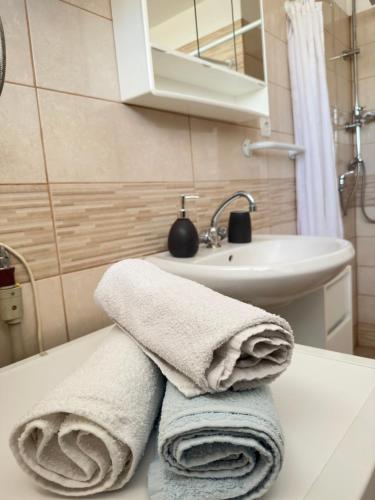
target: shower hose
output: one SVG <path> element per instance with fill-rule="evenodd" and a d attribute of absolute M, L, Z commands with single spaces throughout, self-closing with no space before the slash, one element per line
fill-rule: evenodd
<path fill-rule="evenodd" d="M 6 50 L 5 37 L 4 30 L 1 18 L 0 16 L 0 96 L 3 90 L 5 80 L 6 64 Z"/>

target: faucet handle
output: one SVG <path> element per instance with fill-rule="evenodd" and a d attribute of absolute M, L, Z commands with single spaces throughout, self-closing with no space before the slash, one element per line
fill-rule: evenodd
<path fill-rule="evenodd" d="M 209 229 L 204 232 L 200 235 L 200 242 L 205 244 L 210 248 L 216 248 L 221 246 L 220 242 L 223 238 L 219 236 L 217 229 L 214 227 L 210 227 Z"/>
<path fill-rule="evenodd" d="M 221 240 L 225 239 L 227 237 L 227 233 L 228 233 L 227 227 L 223 226 L 221 226 L 217 229 L 217 233 Z"/>
<path fill-rule="evenodd" d="M 200 243 L 202 243 L 208 245 L 210 243 L 210 239 L 209 232 L 210 231 L 206 230 L 199 234 L 199 239 Z"/>

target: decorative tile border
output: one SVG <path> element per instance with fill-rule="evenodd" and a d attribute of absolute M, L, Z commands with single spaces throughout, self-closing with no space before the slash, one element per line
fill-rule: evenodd
<path fill-rule="evenodd" d="M 45 184 L 33 184 L 31 185 L 0 185 L 0 211 L 1 215 L 0 234 L 0 240 L 13 247 L 25 257 L 34 273 L 36 279 L 49 277 L 58 274 L 58 264 L 48 192 Z M 17 263 L 16 268 L 17 279 L 21 282 L 27 280 L 27 275 L 22 266 Z"/>
<path fill-rule="evenodd" d="M 253 196 L 257 205 L 257 211 L 252 214 L 252 218 L 253 230 L 264 230 L 270 226 L 267 198 L 268 181 L 259 179 L 254 180 L 224 181 L 203 181 L 196 183 L 196 190 L 200 197 L 198 205 L 198 224 L 200 231 L 206 229 L 209 225 L 212 216 L 215 210 L 225 198 L 237 191 L 249 191 Z M 229 214 L 231 210 L 244 209 L 248 206 L 246 200 L 240 200 L 229 207 L 223 215 L 221 222 L 226 225 Z"/>
<path fill-rule="evenodd" d="M 179 205 L 179 194 L 193 190 L 192 185 L 187 183 L 154 183 L 114 184 L 52 184 L 52 196 L 54 207 L 57 237 L 63 273 L 75 271 L 103 265 L 128 257 L 135 257 L 154 253 L 165 249 L 168 230 L 177 216 Z"/>
<path fill-rule="evenodd" d="M 296 204 L 296 187 L 294 178 L 284 178 L 280 179 L 269 179 L 268 184 L 267 200 L 268 210 L 268 216 L 272 226 L 296 222 L 297 207 Z"/>
<path fill-rule="evenodd" d="M 165 250 L 168 231 L 178 214 L 180 193 L 194 192 L 200 195 L 200 199 L 190 204 L 190 216 L 201 231 L 208 227 L 212 214 L 222 200 L 238 190 L 250 191 L 256 200 L 258 210 L 252 216 L 254 232 L 269 232 L 272 226 L 295 222 L 295 196 L 293 179 L 258 179 L 258 180 L 199 182 L 195 187 L 190 183 L 137 183 L 51 184 L 51 194 L 54 210 L 56 235 L 62 274 L 105 265 L 123 258 L 141 256 Z M 0 238 L 23 254 L 30 263 L 37 279 L 53 276 L 59 273 L 56 247 L 47 185 L 0 185 L 0 208 L 2 219 Z M 18 265 L 17 276 L 20 281 L 28 279 L 22 268 Z M 231 208 L 246 208 L 246 202 L 239 200 Z M 226 224 L 230 209 L 224 214 L 222 222 Z"/>

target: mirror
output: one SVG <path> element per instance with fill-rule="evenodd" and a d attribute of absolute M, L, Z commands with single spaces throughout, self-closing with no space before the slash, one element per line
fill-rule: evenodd
<path fill-rule="evenodd" d="M 261 80 L 265 78 L 264 69 L 262 31 L 262 21 L 260 0 L 180 0 L 173 2 L 169 0 L 147 0 L 151 46 L 155 49 L 167 52 L 171 51 L 202 59 L 209 62 L 226 68 Z"/>

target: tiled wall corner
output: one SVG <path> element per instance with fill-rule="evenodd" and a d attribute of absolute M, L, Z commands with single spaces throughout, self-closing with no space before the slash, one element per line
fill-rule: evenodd
<path fill-rule="evenodd" d="M 369 223 L 363 215 L 361 207 L 361 193 L 357 192 L 356 219 L 357 249 L 358 293 L 358 342 L 360 346 L 369 347 L 375 347 L 375 224 Z M 375 110 L 375 55 L 375 9 L 372 8 L 361 13 L 357 17 L 358 44 L 361 52 L 358 61 L 359 91 L 361 105 L 371 110 Z M 367 177 L 365 196 L 366 214 L 375 220 L 375 123 L 371 123 L 362 128 L 363 147 L 363 157 L 365 161 Z"/>

